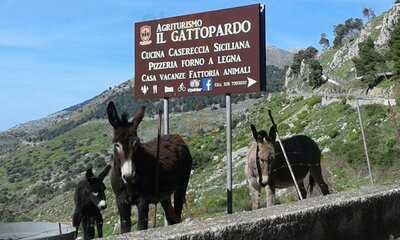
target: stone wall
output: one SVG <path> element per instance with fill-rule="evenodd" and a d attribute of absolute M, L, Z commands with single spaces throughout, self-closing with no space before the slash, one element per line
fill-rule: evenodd
<path fill-rule="evenodd" d="M 110 237 L 109 239 L 189 239 L 193 240 L 202 239 L 267 239 L 271 240 L 308 239 L 368 239 L 385 240 L 400 236 L 400 186 L 371 187 L 352 192 L 333 194 L 323 197 L 315 197 L 288 205 L 279 205 L 271 208 L 233 214 L 202 221 L 193 221 L 176 225 Z"/>

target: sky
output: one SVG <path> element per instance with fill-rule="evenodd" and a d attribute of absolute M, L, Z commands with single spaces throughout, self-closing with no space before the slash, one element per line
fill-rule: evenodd
<path fill-rule="evenodd" d="M 100 93 L 110 87 L 132 78 L 134 57 L 132 29 L 134 22 L 189 14 L 193 13 L 259 3 L 265 4 L 267 8 L 267 43 L 285 49 L 298 49 L 312 45 L 317 47 L 321 32 L 326 32 L 332 41 L 333 26 L 351 17 L 361 17 L 363 8 L 372 7 L 377 15 L 389 9 L 395 0 L 281 0 L 259 1 L 235 0 L 155 0 L 57 0 L 0 0 L 0 132 L 21 123 L 40 118 L 86 100 Z"/>

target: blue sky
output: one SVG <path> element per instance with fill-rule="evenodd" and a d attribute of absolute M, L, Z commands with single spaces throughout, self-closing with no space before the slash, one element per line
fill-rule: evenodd
<path fill-rule="evenodd" d="M 42 0 L 0 0 L 0 101 L 2 102 L 0 110 L 0 131 L 5 130 L 19 123 L 39 118 L 81 102 L 98 94 L 110 86 L 118 84 L 133 76 L 133 45 L 132 26 L 134 22 L 244 5 L 262 2 L 267 5 L 267 31 L 269 44 L 286 49 L 296 49 L 312 45 L 317 46 L 321 31 L 325 32 L 332 38 L 332 26 L 342 22 L 349 17 L 361 17 L 361 12 L 364 7 L 372 7 L 377 14 L 390 8 L 395 0 L 281 0 L 259 1 L 231 0 L 180 0 L 157 1 L 117 0 L 70 0 L 66 1 Z"/>

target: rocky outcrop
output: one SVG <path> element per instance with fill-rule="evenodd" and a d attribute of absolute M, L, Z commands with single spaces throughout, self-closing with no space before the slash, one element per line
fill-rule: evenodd
<path fill-rule="evenodd" d="M 344 44 L 335 54 L 332 60 L 329 65 L 329 69 L 325 69 L 325 71 L 330 71 L 337 68 L 341 67 L 344 63 L 358 56 L 359 54 L 359 50 L 358 45 L 372 35 L 376 28 L 380 29 L 380 33 L 375 41 L 375 45 L 379 48 L 387 47 L 390 40 L 391 34 L 399 20 L 400 14 L 400 4 L 396 4 L 385 14 L 382 23 L 379 25 L 373 24 L 373 22 L 368 23 L 361 31 L 359 34 L 359 36 L 352 41 L 344 43 Z"/>
<path fill-rule="evenodd" d="M 380 48 L 387 47 L 391 37 L 391 34 L 399 20 L 400 14 L 400 4 L 396 4 L 385 16 L 382 23 L 381 30 L 381 31 L 378 38 L 375 42 L 375 45 Z"/>
<path fill-rule="evenodd" d="M 285 87 L 287 91 L 291 93 L 302 92 L 309 90 L 308 82 L 310 70 L 309 64 L 307 64 L 305 60 L 303 60 L 300 66 L 300 70 L 298 74 L 295 74 L 291 68 L 291 67 L 288 68 L 285 75 Z"/>
<path fill-rule="evenodd" d="M 333 59 L 329 65 L 329 69 L 325 69 L 326 71 L 330 71 L 337 68 L 341 67 L 344 63 L 358 56 L 359 52 L 359 48 L 358 47 L 359 43 L 364 42 L 371 34 L 373 29 L 372 28 L 371 24 L 367 24 L 367 26 L 361 30 L 358 37 L 356 38 L 352 41 L 347 42 L 337 51 L 333 57 Z"/>

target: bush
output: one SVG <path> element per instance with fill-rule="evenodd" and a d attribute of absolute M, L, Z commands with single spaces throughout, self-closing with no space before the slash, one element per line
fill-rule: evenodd
<path fill-rule="evenodd" d="M 212 159 L 213 155 L 211 152 L 205 149 L 199 149 L 201 150 L 193 149 L 192 148 L 191 153 L 193 160 L 193 168 L 196 169 L 204 167 L 208 162 Z"/>

